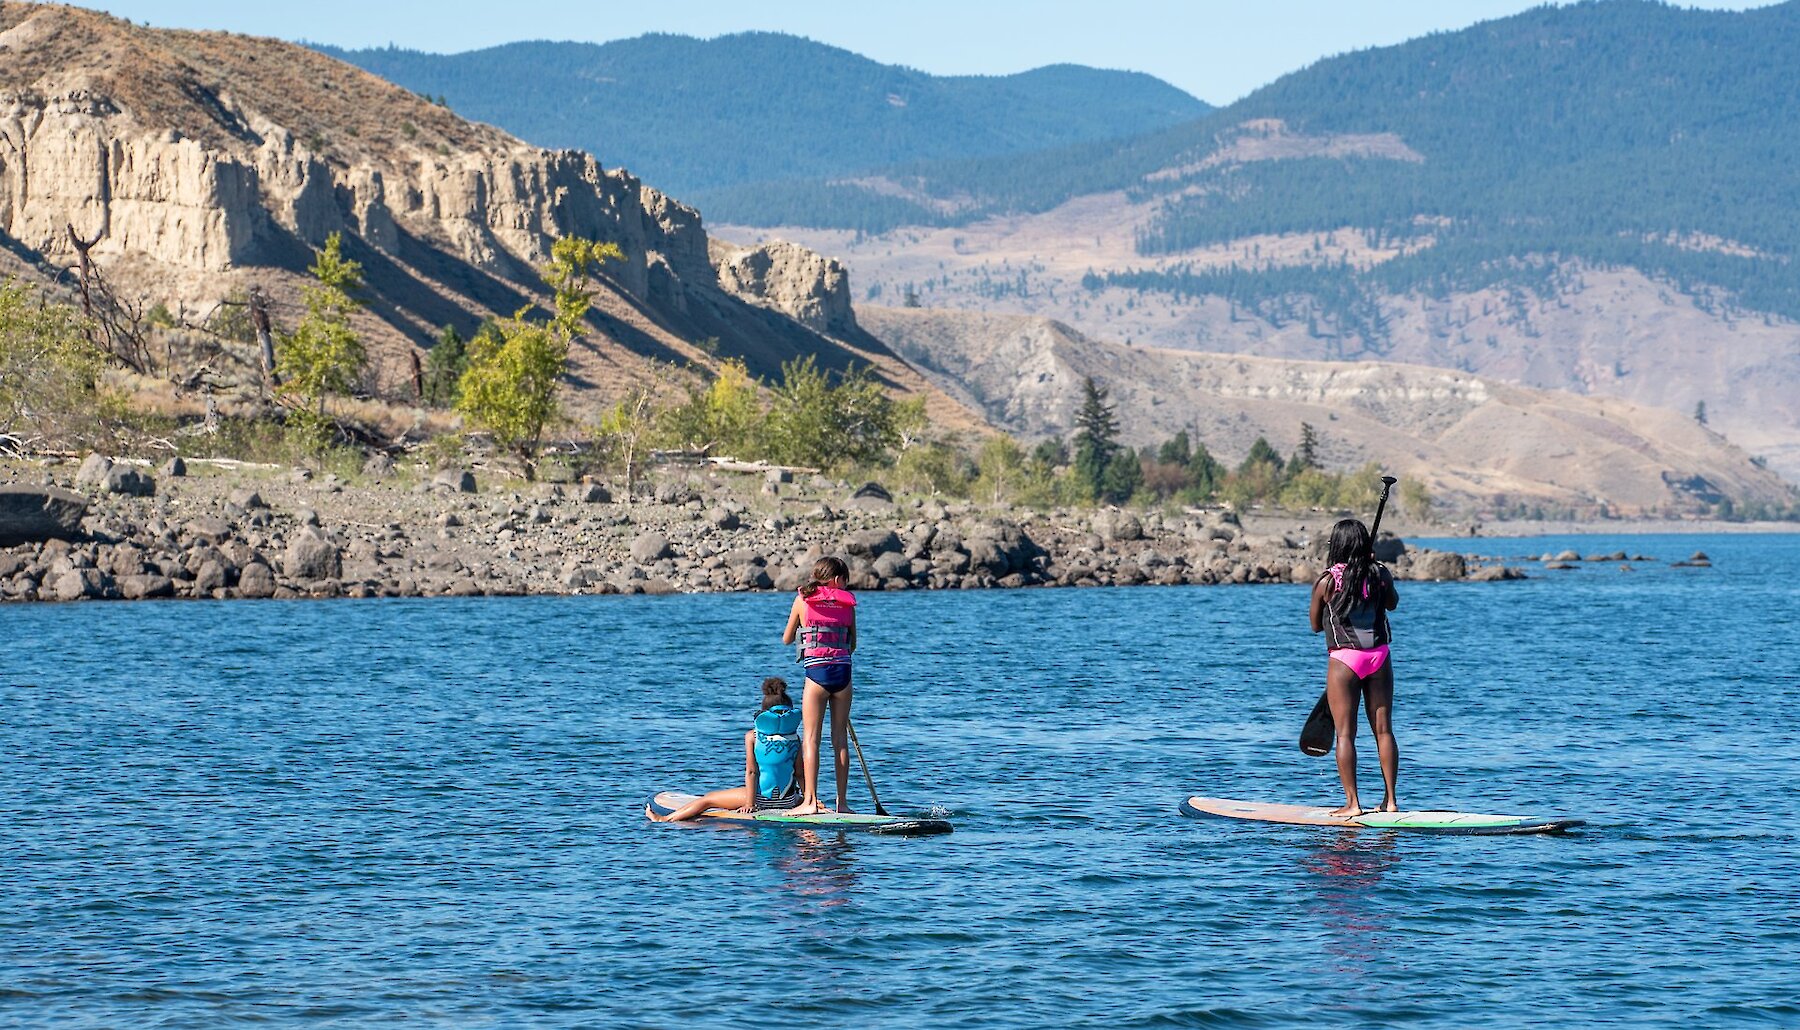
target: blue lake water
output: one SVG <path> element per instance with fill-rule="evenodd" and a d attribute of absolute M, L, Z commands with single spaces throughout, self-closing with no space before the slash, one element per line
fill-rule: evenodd
<path fill-rule="evenodd" d="M 7 814 L 0 894 L 0 1024 L 112 1027 L 265 1024 L 575 1027 L 769 1024 L 963 1027 L 1385 1025 L 1493 1026 L 1603 1022 L 1668 1027 L 1800 1024 L 1800 733 L 1800 535 L 1480 540 L 1490 554 L 1628 550 L 1664 559 L 1493 584 L 1404 584 L 1394 623 L 1403 804 L 1586 817 L 1592 825 L 1564 838 L 1469 838 L 1273 827 L 1179 817 L 1187 794 L 1339 804 L 1331 759 L 1304 758 L 1293 741 L 1323 682 L 1323 649 L 1306 630 L 1304 586 L 865 594 L 855 721 L 884 802 L 897 811 L 939 806 L 954 814 L 955 835 L 909 840 L 773 829 L 648 825 L 640 811 L 648 793 L 741 783 L 741 740 L 764 674 L 798 675 L 778 640 L 787 600 L 771 595 L 0 607 L 0 803 Z M 1699 547 L 1717 563 L 1705 571 L 1666 567 Z M 1365 726 L 1364 798 L 1380 796 Z"/>

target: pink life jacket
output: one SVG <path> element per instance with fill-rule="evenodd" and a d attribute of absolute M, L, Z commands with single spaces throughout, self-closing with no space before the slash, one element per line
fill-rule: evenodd
<path fill-rule="evenodd" d="M 803 610 L 801 627 L 798 635 L 799 661 L 808 666 L 849 662 L 850 658 L 850 631 L 854 624 L 856 599 L 850 591 L 824 584 L 809 597 L 802 595 Z"/>

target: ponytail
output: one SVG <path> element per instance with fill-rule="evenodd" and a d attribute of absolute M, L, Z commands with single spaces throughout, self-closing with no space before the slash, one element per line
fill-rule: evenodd
<path fill-rule="evenodd" d="M 815 563 L 808 580 L 799 590 L 802 597 L 810 598 L 822 587 L 835 580 L 841 582 L 848 579 L 849 571 L 845 562 L 833 555 L 819 558 Z"/>

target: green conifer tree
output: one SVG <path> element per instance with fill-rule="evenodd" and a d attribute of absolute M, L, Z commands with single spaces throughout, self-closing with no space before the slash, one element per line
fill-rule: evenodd
<path fill-rule="evenodd" d="M 1076 443 L 1073 472 L 1078 483 L 1089 497 L 1096 498 L 1102 496 L 1103 476 L 1117 448 L 1118 427 L 1114 407 L 1106 403 L 1108 392 L 1089 376 L 1084 381 L 1082 404 L 1075 417 Z"/>

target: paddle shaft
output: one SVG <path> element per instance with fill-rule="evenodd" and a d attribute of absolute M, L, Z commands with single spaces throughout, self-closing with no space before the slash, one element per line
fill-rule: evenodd
<path fill-rule="evenodd" d="M 1335 733 L 1335 723 L 1330 711 L 1327 691 L 1322 693 L 1314 708 L 1303 725 L 1299 743 L 1300 749 L 1307 755 L 1317 757 L 1329 753 Z M 1391 489 L 1396 481 L 1394 477 L 1382 476 L 1383 487 L 1370 532 L 1370 548 L 1372 557 L 1375 542 Z"/>
<path fill-rule="evenodd" d="M 859 764 L 876 813 L 881 816 L 885 816 L 889 814 L 880 802 L 858 739 L 853 726 L 846 719 L 846 725 L 850 740 L 856 752 Z"/>
<path fill-rule="evenodd" d="M 1378 502 L 1377 509 L 1370 532 L 1370 552 L 1373 557 L 1375 544 L 1390 491 L 1396 481 L 1394 477 L 1382 476 L 1383 489 Z"/>

